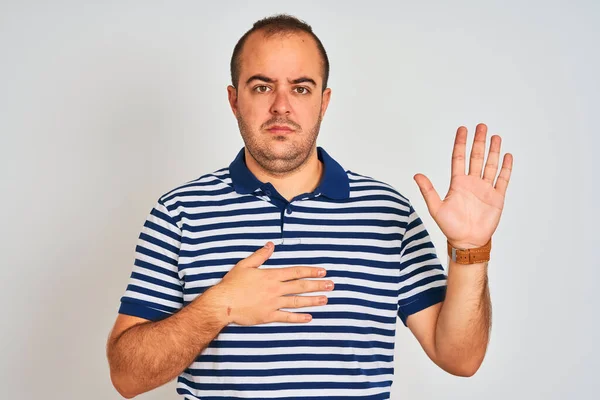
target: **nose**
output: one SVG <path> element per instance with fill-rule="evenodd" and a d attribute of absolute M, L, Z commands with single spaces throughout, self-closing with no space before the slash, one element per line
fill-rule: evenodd
<path fill-rule="evenodd" d="M 288 95 L 285 91 L 280 89 L 275 94 L 272 105 L 271 104 L 270 112 L 275 115 L 285 115 L 290 114 L 291 110 L 291 105 L 289 101 Z"/>

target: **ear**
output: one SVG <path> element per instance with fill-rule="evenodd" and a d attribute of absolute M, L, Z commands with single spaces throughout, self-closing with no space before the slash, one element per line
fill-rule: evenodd
<path fill-rule="evenodd" d="M 328 107 L 331 95 L 331 88 L 326 88 L 322 95 L 321 110 L 321 118 L 323 118 Z"/>
<path fill-rule="evenodd" d="M 238 113 L 237 104 L 237 89 L 231 85 L 230 84 L 227 88 L 228 96 L 228 100 L 233 113 L 237 117 Z"/>

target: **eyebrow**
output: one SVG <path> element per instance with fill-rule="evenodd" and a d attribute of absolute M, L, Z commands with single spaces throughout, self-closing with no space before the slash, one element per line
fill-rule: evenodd
<path fill-rule="evenodd" d="M 266 76 L 259 74 L 257 74 L 252 76 L 246 81 L 246 85 L 248 85 L 251 81 L 256 80 L 265 81 L 263 82 L 272 83 L 276 81 Z M 303 82 L 309 83 L 316 87 L 317 86 L 315 81 L 311 78 L 304 76 L 290 81 L 290 83 L 294 84 L 305 83 Z"/>

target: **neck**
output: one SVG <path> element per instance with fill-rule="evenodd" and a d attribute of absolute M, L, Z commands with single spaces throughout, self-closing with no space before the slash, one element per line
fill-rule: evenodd
<path fill-rule="evenodd" d="M 315 190 L 318 186 L 321 180 L 323 172 L 323 164 L 318 158 L 316 145 L 304 163 L 294 170 L 286 173 L 278 174 L 266 170 L 260 166 L 250 154 L 246 148 L 245 151 L 246 167 L 255 175 L 257 179 L 264 183 L 269 182 L 274 186 L 278 193 L 289 201 L 300 194 L 309 193 Z"/>

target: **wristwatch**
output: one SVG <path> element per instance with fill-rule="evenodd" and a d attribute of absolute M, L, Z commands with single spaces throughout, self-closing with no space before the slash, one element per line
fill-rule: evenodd
<path fill-rule="evenodd" d="M 490 260 L 491 244 L 491 239 L 483 246 L 478 248 L 466 249 L 461 249 L 455 248 L 447 241 L 448 254 L 453 262 L 461 264 L 473 264 L 478 263 L 485 262 Z"/>

